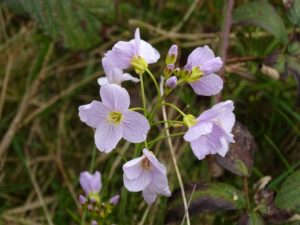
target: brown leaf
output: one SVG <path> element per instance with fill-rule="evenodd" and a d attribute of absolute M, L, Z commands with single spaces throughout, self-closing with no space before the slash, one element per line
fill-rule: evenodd
<path fill-rule="evenodd" d="M 250 176 L 252 171 L 253 163 L 253 156 L 256 146 L 254 138 L 247 128 L 237 121 L 233 129 L 233 132 L 235 143 L 230 144 L 229 150 L 225 157 L 217 155 L 215 156 L 219 164 L 226 169 L 235 174 L 241 176 Z"/>

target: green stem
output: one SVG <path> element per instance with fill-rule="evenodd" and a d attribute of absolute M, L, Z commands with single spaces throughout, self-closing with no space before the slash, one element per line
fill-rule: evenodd
<path fill-rule="evenodd" d="M 131 108 L 128 110 L 135 111 L 145 111 L 145 109 L 141 107 L 133 107 L 135 108 Z"/>
<path fill-rule="evenodd" d="M 184 117 L 186 116 L 186 114 L 176 106 L 175 105 L 171 103 L 163 102 L 162 105 L 164 105 L 169 106 L 173 108 L 177 111 Z"/>
<path fill-rule="evenodd" d="M 151 124 L 152 126 L 155 125 L 165 123 L 165 122 L 170 123 L 181 124 L 185 124 L 181 121 L 173 120 L 169 120 L 165 121 L 157 121 Z"/>
<path fill-rule="evenodd" d="M 94 146 L 92 152 L 92 157 L 90 167 L 90 171 L 92 174 L 94 169 L 95 163 L 96 153 L 96 149 Z"/>
<path fill-rule="evenodd" d="M 153 81 L 157 91 L 159 98 L 160 99 L 161 98 L 161 94 L 159 86 L 154 76 L 148 68 L 147 67 L 146 71 L 150 76 Z"/>
<path fill-rule="evenodd" d="M 180 136 L 184 135 L 186 132 L 177 132 L 179 133 L 174 133 L 172 134 L 159 137 L 149 142 L 149 146 L 151 147 L 156 143 L 159 141 L 160 141 L 166 138 Z"/>
<path fill-rule="evenodd" d="M 141 74 L 139 74 L 141 88 L 142 100 L 142 101 L 144 112 L 145 117 L 147 117 L 147 113 L 146 102 L 145 93 L 144 86 L 143 75 Z M 146 148 L 149 149 L 148 146 L 147 140 L 145 140 L 144 143 Z"/>

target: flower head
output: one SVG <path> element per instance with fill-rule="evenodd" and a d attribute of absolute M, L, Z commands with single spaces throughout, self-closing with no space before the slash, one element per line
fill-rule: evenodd
<path fill-rule="evenodd" d="M 117 205 L 118 204 L 120 199 L 120 195 L 116 195 L 112 197 L 109 201 L 112 205 Z"/>
<path fill-rule="evenodd" d="M 101 86 L 107 84 L 113 84 L 122 85 L 120 84 L 124 81 L 128 81 L 129 80 L 135 82 L 139 82 L 139 79 L 134 77 L 128 73 L 123 73 L 122 69 L 115 67 L 112 62 L 110 62 L 107 58 L 103 58 L 102 60 L 102 64 L 104 71 L 106 75 L 105 77 L 102 77 L 98 79 L 98 84 Z"/>
<path fill-rule="evenodd" d="M 102 185 L 100 172 L 97 171 L 93 174 L 90 173 L 86 171 L 85 171 L 80 174 L 79 182 L 80 181 L 81 186 L 84 191 L 86 196 L 87 196 L 91 199 L 98 201 L 99 198 L 98 193 L 100 192 Z M 84 201 L 83 200 L 82 196 L 80 201 Z"/>
<path fill-rule="evenodd" d="M 94 134 L 96 146 L 99 150 L 107 153 L 113 150 L 121 139 L 122 137 L 129 142 L 136 143 L 142 142 L 146 139 L 150 126 L 146 118 L 139 113 L 129 110 L 130 98 L 126 89 L 114 84 L 108 84 L 101 86 L 100 91 L 102 102 L 98 101 L 93 101 L 89 104 L 85 105 L 79 107 L 79 114 L 81 121 L 85 122 L 89 126 L 96 129 L 95 136 Z"/>
<path fill-rule="evenodd" d="M 199 160 L 203 159 L 209 154 L 218 154 L 224 157 L 228 150 L 230 142 L 234 142 L 233 137 L 231 133 L 233 126 L 235 122 L 235 116 L 233 113 L 234 106 L 232 100 L 227 100 L 229 101 L 222 102 L 215 105 L 210 109 L 205 111 L 196 119 L 190 118 L 190 125 L 188 130 L 184 136 L 184 139 L 189 142 L 190 142 L 193 152 Z"/>
<path fill-rule="evenodd" d="M 189 75 L 186 79 L 189 83 L 193 89 L 196 94 L 205 96 L 209 96 L 218 94 L 222 90 L 223 86 L 223 80 L 219 76 L 214 73 L 220 70 L 223 64 L 223 63 L 220 57 L 215 57 L 214 52 L 207 46 L 199 47 L 193 50 L 192 52 L 188 57 L 187 63 L 185 69 L 189 71 Z"/>
<path fill-rule="evenodd" d="M 126 42 L 124 41 L 120 41 L 115 44 L 112 49 L 105 54 L 105 58 L 112 62 L 115 67 L 122 69 L 126 69 L 133 66 L 137 73 L 140 74 L 144 72 L 147 68 L 149 64 L 155 63 L 160 57 L 159 52 L 148 43 L 140 38 L 139 28 L 137 28 L 135 32 L 135 37 L 131 40 Z"/>
<path fill-rule="evenodd" d="M 130 191 L 135 192 L 143 191 L 143 196 L 145 200 L 148 204 L 152 204 L 155 200 L 158 194 L 160 194 L 168 197 L 172 194 L 169 189 L 165 166 L 159 162 L 153 154 L 153 153 L 144 148 L 143 152 L 143 156 L 133 159 L 129 161 L 123 165 L 123 171 L 124 173 L 123 178 L 125 187 Z"/>

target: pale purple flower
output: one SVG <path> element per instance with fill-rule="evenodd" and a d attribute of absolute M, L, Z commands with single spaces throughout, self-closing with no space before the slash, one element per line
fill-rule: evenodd
<path fill-rule="evenodd" d="M 148 149 L 143 149 L 143 156 L 133 159 L 129 161 L 123 165 L 123 171 L 124 173 L 123 178 L 125 187 L 130 191 L 135 192 L 143 191 L 143 196 L 145 200 L 148 204 L 152 204 L 156 198 L 158 194 L 163 195 L 168 197 L 172 194 L 169 189 L 165 166 L 158 161 L 151 151 L 146 150 Z"/>
<path fill-rule="evenodd" d="M 107 75 L 104 77 L 100 77 L 98 80 L 98 84 L 101 86 L 110 83 L 110 84 L 114 84 L 121 85 L 121 84 L 123 81 L 127 81 L 129 80 L 135 82 L 139 82 L 139 79 L 134 77 L 128 73 L 123 73 L 122 69 L 115 67 L 108 59 L 104 57 L 102 60 L 102 64 L 104 71 L 104 73 Z"/>
<path fill-rule="evenodd" d="M 102 185 L 101 179 L 101 175 L 99 171 L 97 171 L 93 174 L 90 173 L 86 171 L 80 173 L 80 180 L 79 178 L 80 184 L 86 195 L 87 196 L 95 194 L 97 194 L 100 192 Z"/>
<path fill-rule="evenodd" d="M 209 154 L 218 154 L 224 157 L 229 149 L 229 143 L 234 141 L 231 132 L 235 122 L 235 116 L 233 112 L 234 107 L 232 100 L 227 100 L 229 101 L 221 102 L 215 105 L 210 109 L 203 112 L 197 119 L 195 117 L 194 125 L 190 126 L 188 130 L 184 136 L 185 141 L 190 142 L 193 152 L 199 160 L 203 159 Z"/>
<path fill-rule="evenodd" d="M 89 126 L 96 129 L 95 135 L 94 136 L 96 145 L 99 150 L 107 153 L 113 150 L 121 139 L 122 138 L 132 143 L 139 143 L 144 141 L 150 128 L 149 122 L 147 120 L 142 114 L 129 110 L 130 98 L 126 89 L 114 84 L 108 84 L 101 86 L 100 91 L 102 102 L 98 101 L 93 101 L 89 104 L 85 105 L 79 107 L 79 114 L 81 121 L 85 122 Z"/>
<path fill-rule="evenodd" d="M 175 88 L 177 84 L 177 77 L 175 76 L 171 76 L 170 78 L 166 80 L 166 86 L 170 88 Z"/>
<path fill-rule="evenodd" d="M 112 197 L 109 202 L 114 205 L 117 205 L 118 204 L 120 199 L 120 195 L 116 195 Z"/>
<path fill-rule="evenodd" d="M 135 38 L 129 41 L 120 41 L 115 44 L 112 49 L 105 54 L 105 58 L 106 58 L 111 62 L 112 62 L 114 66 L 119 68 L 121 69 L 125 69 L 130 68 L 133 64 L 137 63 L 136 60 L 142 60 L 143 62 L 139 61 L 138 63 L 142 63 L 142 65 L 144 61 L 147 64 L 142 66 L 144 66 L 157 62 L 160 57 L 160 56 L 159 52 L 148 43 L 140 38 L 140 34 L 139 29 L 138 27 L 135 31 Z"/>
<path fill-rule="evenodd" d="M 215 57 L 214 52 L 207 46 L 199 47 L 193 50 L 191 54 L 188 56 L 187 63 L 188 64 L 184 67 L 190 71 L 191 75 L 188 81 L 191 86 L 196 94 L 205 96 L 209 96 L 218 94 L 222 90 L 223 86 L 223 80 L 219 76 L 214 73 L 219 71 L 223 65 L 223 62 L 220 57 Z"/>

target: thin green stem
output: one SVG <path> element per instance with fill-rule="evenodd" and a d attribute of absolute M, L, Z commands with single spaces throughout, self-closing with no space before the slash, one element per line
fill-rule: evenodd
<path fill-rule="evenodd" d="M 146 71 L 150 76 L 153 81 L 157 91 L 159 98 L 161 98 L 161 94 L 159 86 L 155 78 L 155 77 L 147 67 Z"/>
<path fill-rule="evenodd" d="M 186 116 L 186 114 L 176 106 L 175 105 L 171 103 L 163 102 L 162 105 L 164 105 L 169 106 L 173 108 L 177 111 L 184 117 Z"/>
<path fill-rule="evenodd" d="M 142 100 L 142 101 L 144 112 L 145 117 L 147 117 L 147 113 L 146 102 L 145 93 L 144 86 L 143 75 L 141 74 L 139 74 L 141 88 Z M 144 142 L 146 148 L 149 149 L 148 144 L 146 139 Z"/>
<path fill-rule="evenodd" d="M 90 167 L 90 171 L 92 174 L 94 169 L 95 163 L 96 153 L 96 149 L 94 146 L 92 150 L 92 155 Z"/>
<path fill-rule="evenodd" d="M 148 143 L 151 148 L 155 143 L 157 143 L 159 141 L 160 141 L 166 138 L 180 136 L 184 135 L 186 132 L 177 132 L 179 133 L 174 133 L 172 134 L 159 137 L 153 140 Z"/>
<path fill-rule="evenodd" d="M 165 121 L 157 121 L 151 124 L 153 126 L 159 124 L 165 123 L 165 122 L 169 123 L 180 124 L 185 124 L 181 121 L 173 120 L 169 120 Z"/>
<path fill-rule="evenodd" d="M 135 108 L 131 108 L 128 110 L 135 111 L 144 111 L 145 113 L 145 109 L 141 107 L 133 107 Z"/>

